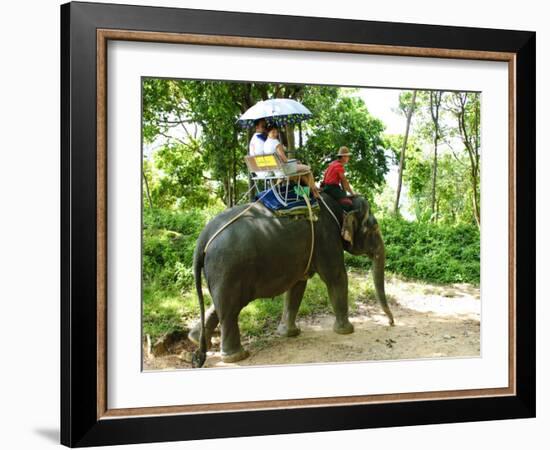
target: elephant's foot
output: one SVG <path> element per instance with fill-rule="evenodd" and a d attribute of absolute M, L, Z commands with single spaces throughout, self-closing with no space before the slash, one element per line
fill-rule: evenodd
<path fill-rule="evenodd" d="M 343 322 L 336 321 L 333 326 L 333 331 L 339 334 L 350 334 L 354 332 L 354 328 L 352 324 L 347 320 Z"/>
<path fill-rule="evenodd" d="M 248 351 L 241 347 L 238 351 L 229 354 L 222 351 L 221 355 L 223 363 L 233 363 L 248 358 L 250 354 L 249 353 Z"/>
<path fill-rule="evenodd" d="M 277 333 L 281 336 L 286 337 L 295 337 L 299 335 L 301 333 L 301 329 L 295 325 L 291 326 L 288 326 L 288 325 L 284 323 L 280 323 L 277 329 Z"/>
<path fill-rule="evenodd" d="M 188 339 L 193 343 L 198 346 L 200 345 L 200 327 L 197 328 L 195 327 L 189 331 L 188 335 Z M 211 342 L 211 338 L 213 333 L 213 331 L 208 329 L 209 328 L 205 328 L 206 337 L 207 349 L 210 349 L 212 344 Z"/>

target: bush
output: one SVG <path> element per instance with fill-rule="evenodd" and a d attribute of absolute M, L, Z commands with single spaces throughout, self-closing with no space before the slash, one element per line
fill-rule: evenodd
<path fill-rule="evenodd" d="M 379 220 L 379 223 L 386 249 L 386 270 L 410 278 L 442 283 L 463 282 L 479 284 L 480 276 L 480 236 L 477 227 L 463 224 L 453 225 L 434 224 L 427 222 L 409 222 L 401 218 L 387 217 Z M 369 258 L 347 255 L 346 260 L 349 265 L 362 268 L 370 268 Z"/>
<path fill-rule="evenodd" d="M 198 317 L 198 302 L 193 287 L 194 281 L 192 267 L 193 254 L 197 238 L 207 221 L 221 210 L 220 206 L 207 209 L 167 210 L 161 209 L 145 209 L 143 213 L 142 256 L 143 304 L 143 332 L 155 338 L 165 333 L 181 328 L 185 321 Z M 209 296 L 205 294 L 205 304 L 210 302 Z"/>
<path fill-rule="evenodd" d="M 173 211 L 160 209 L 144 210 L 143 219 L 143 283 L 155 283 L 161 287 L 170 288 L 175 285 L 181 288 L 189 287 L 192 283 L 192 268 L 193 254 L 197 239 L 200 232 L 209 219 L 219 212 L 220 208 L 212 208 L 208 209 L 189 209 L 185 211 Z"/>

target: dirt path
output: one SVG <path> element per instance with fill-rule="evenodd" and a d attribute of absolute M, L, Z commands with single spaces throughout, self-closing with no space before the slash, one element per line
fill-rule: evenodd
<path fill-rule="evenodd" d="M 251 357 L 234 364 L 226 364 L 221 361 L 219 350 L 219 339 L 213 338 L 214 347 L 209 353 L 205 367 L 220 367 L 352 361 L 407 359 L 470 356 L 478 356 L 480 352 L 480 311 L 479 288 L 465 284 L 456 284 L 442 286 L 411 282 L 391 278 L 386 281 L 386 289 L 396 323 L 394 327 L 389 327 L 385 316 L 377 304 L 359 303 L 355 312 L 350 318 L 356 331 L 349 335 L 338 335 L 332 331 L 333 315 L 325 315 L 303 318 L 297 322 L 302 332 L 297 338 L 283 338 L 276 335 L 269 335 L 260 340 L 245 345 L 250 351 Z M 144 370 L 158 370 L 190 367 L 189 359 L 192 346 L 185 340 L 175 344 L 168 355 L 157 357 L 145 357 Z"/>

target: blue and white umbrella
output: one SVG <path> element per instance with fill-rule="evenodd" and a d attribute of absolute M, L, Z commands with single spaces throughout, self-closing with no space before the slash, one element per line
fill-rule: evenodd
<path fill-rule="evenodd" d="M 312 113 L 304 106 L 300 103 L 292 99 L 284 98 L 277 98 L 258 102 L 241 115 L 237 122 L 241 127 L 246 128 L 254 126 L 255 121 L 262 118 L 266 120 L 267 124 L 275 124 L 278 126 L 283 126 L 289 124 L 297 124 L 312 117 Z"/>

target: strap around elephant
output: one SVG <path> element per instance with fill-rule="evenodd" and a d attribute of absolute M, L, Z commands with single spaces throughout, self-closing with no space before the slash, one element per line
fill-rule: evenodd
<path fill-rule="evenodd" d="M 228 226 L 234 222 L 243 215 L 249 210 L 256 204 L 262 200 L 265 195 L 270 191 L 268 190 L 254 202 L 252 203 L 240 213 L 227 222 L 218 229 L 211 237 L 207 242 L 204 248 L 204 253 L 205 255 L 209 246 L 214 239 Z M 281 180 L 278 180 L 275 186 L 281 183 Z"/>
<path fill-rule="evenodd" d="M 309 218 L 311 229 L 311 241 L 310 252 L 304 275 L 307 276 L 311 263 L 313 254 L 315 238 L 314 240 L 314 233 L 313 214 L 311 204 L 309 200 L 309 195 L 305 193 L 302 194 L 308 208 L 309 214 Z"/>
<path fill-rule="evenodd" d="M 339 228 L 341 227 L 340 221 L 339 221 L 334 213 L 324 200 L 322 196 L 319 196 L 319 198 L 325 206 L 330 214 L 336 222 Z"/>

